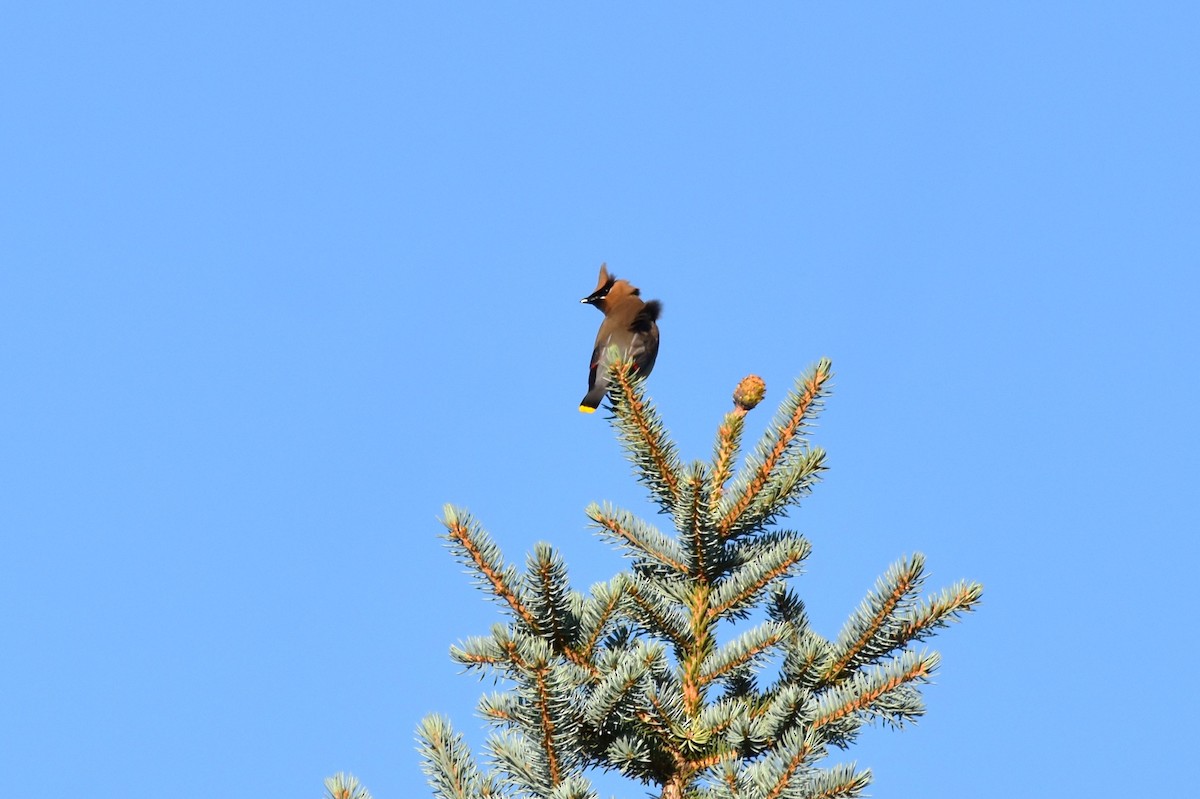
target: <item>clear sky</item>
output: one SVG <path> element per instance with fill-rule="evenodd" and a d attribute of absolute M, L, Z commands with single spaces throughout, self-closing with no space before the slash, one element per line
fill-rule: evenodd
<path fill-rule="evenodd" d="M 750 417 L 756 435 L 795 376 L 823 355 L 833 358 L 837 388 L 813 441 L 830 451 L 831 473 L 792 521 L 815 545 L 798 586 L 820 631 L 831 636 L 888 564 L 916 549 L 927 555 L 933 589 L 967 577 L 986 584 L 982 611 L 933 641 L 945 657 L 924 721 L 905 731 L 872 730 L 845 757 L 875 769 L 874 797 L 1186 795 L 1198 707 L 1187 672 L 1195 663 L 1200 225 L 1200 13 L 1194 3 L 651 4 L 111 3 L 8 3 L 0 27 L 0 630 L 0 764 L 13 791 L 49 797 L 319 797 L 324 776 L 349 769 L 383 799 L 428 795 L 412 736 L 422 715 L 441 710 L 478 743 L 475 699 L 492 685 L 459 674 L 446 649 L 499 619 L 437 539 L 443 502 L 472 509 L 517 564 L 539 539 L 563 550 L 581 590 L 623 565 L 586 527 L 585 505 L 607 499 L 653 517 L 603 416 L 578 414 L 598 313 L 577 301 L 593 289 L 600 261 L 663 301 L 662 350 L 648 388 L 687 459 L 705 457 L 736 380 L 753 371 L 768 381 L 767 405 Z M 603 795 L 643 796 L 643 789 L 602 780 Z"/>

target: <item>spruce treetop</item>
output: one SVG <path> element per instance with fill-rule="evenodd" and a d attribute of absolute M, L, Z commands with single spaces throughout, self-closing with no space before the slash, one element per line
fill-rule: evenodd
<path fill-rule="evenodd" d="M 742 381 L 718 429 L 710 461 L 683 464 L 631 363 L 618 361 L 611 368 L 612 421 L 637 477 L 674 528 L 667 532 L 619 508 L 593 504 L 586 510 L 599 536 L 627 554 L 631 568 L 581 594 L 570 587 L 566 564 L 552 545 L 538 544 L 521 569 L 505 561 L 497 545 L 469 513 L 448 505 L 444 515 L 447 545 L 504 615 L 488 634 L 467 639 L 450 649 L 454 661 L 499 677 L 504 689 L 482 697 L 478 708 L 493 730 L 486 743 L 486 770 L 444 716 L 432 715 L 418 729 L 419 746 L 434 795 L 442 798 L 531 797 L 561 799 L 595 797 L 588 775 L 596 769 L 619 771 L 665 799 L 779 799 L 859 796 L 871 780 L 870 770 L 825 762 L 832 748 L 848 748 L 864 724 L 877 721 L 900 727 L 924 713 L 920 689 L 937 667 L 939 655 L 915 646 L 977 606 L 983 587 L 963 581 L 924 597 L 925 560 L 919 553 L 902 558 L 885 572 L 833 640 L 814 632 L 792 581 L 812 547 L 800 533 L 776 526 L 815 486 L 825 468 L 825 452 L 806 437 L 829 392 L 832 364 L 823 359 L 795 382 L 758 444 L 739 463 L 745 417 L 764 398 L 765 384 L 754 375 Z"/>

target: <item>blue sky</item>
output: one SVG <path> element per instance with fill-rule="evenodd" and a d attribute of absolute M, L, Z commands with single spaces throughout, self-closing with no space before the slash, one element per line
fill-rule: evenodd
<path fill-rule="evenodd" d="M 872 730 L 845 756 L 875 770 L 874 796 L 1108 796 L 1180 792 L 1197 703 L 1180 671 L 1195 662 L 1197 302 L 1200 297 L 1200 14 L 1192 3 L 830 4 L 608 4 L 599 9 L 542 4 L 42 3 L 8 7 L 0 34 L 0 496 L 3 768 L 45 796 L 320 796 L 322 777 L 349 769 L 381 799 L 428 795 L 412 743 L 418 719 L 439 710 L 479 742 L 474 702 L 491 685 L 457 673 L 446 648 L 497 619 L 437 539 L 443 502 L 471 508 L 516 563 L 540 539 L 563 550 L 580 589 L 621 569 L 622 561 L 587 530 L 583 508 L 604 499 L 652 516 L 603 417 L 577 413 L 598 313 L 580 304 L 602 261 L 664 303 L 662 351 L 648 388 L 687 458 L 705 457 L 735 382 L 750 371 L 767 379 L 769 407 L 821 355 L 834 359 L 837 389 L 813 441 L 830 451 L 830 475 L 792 521 L 815 545 L 799 586 L 819 630 L 832 636 L 878 575 L 905 552 L 925 552 L 935 588 L 968 577 L 986 584 L 983 610 L 934 641 L 945 659 L 923 722 L 902 732 Z M 602 780 L 603 795 L 642 796 L 642 789 Z M 750 416 L 757 434 L 771 407 Z"/>

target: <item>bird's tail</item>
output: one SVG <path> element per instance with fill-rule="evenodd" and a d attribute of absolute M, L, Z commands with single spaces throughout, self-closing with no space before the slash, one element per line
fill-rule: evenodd
<path fill-rule="evenodd" d="M 606 386 L 599 386 L 589 391 L 581 401 L 579 407 L 579 412 L 589 413 L 593 413 L 599 406 L 606 392 Z"/>

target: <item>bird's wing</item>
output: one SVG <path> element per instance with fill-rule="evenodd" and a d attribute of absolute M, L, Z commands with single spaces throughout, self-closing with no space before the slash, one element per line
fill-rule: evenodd
<path fill-rule="evenodd" d="M 628 355 L 643 376 L 648 375 L 655 363 L 659 344 L 659 335 L 656 322 L 662 307 L 658 301 L 651 301 L 638 311 L 631 323 L 629 329 L 632 334 Z"/>
<path fill-rule="evenodd" d="M 588 382 L 588 387 L 589 391 L 595 387 L 597 374 L 600 363 L 606 343 L 597 342 L 590 359 Z"/>
<path fill-rule="evenodd" d="M 657 354 L 659 341 L 655 330 L 634 333 L 627 356 L 635 365 L 639 373 L 643 376 L 647 375 L 653 367 Z"/>

